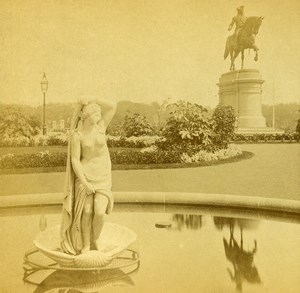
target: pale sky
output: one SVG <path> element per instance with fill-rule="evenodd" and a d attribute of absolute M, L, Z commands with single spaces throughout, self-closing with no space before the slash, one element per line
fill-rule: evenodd
<path fill-rule="evenodd" d="M 47 102 L 73 102 L 82 97 L 97 96 L 117 101 L 124 100 L 148 103 L 155 101 L 160 103 L 169 96 L 175 100 L 182 99 L 213 106 L 218 103 L 218 88 L 216 84 L 221 74 L 229 70 L 229 60 L 223 61 L 225 41 L 229 33 L 227 29 L 232 18 L 236 13 L 236 7 L 243 4 L 247 16 L 265 16 L 255 43 L 260 47 L 258 63 L 253 61 L 254 52 L 245 51 L 245 67 L 259 69 L 265 82 L 263 86 L 263 103 L 272 103 L 273 89 L 276 102 L 300 102 L 300 0 L 250 0 L 246 1 L 226 0 L 76 0 L 0 0 L 0 29 L 1 33 L 0 52 L 0 102 L 39 105 L 42 101 L 40 82 L 45 71 L 49 82 L 49 89 L 47 93 Z M 236 64 L 240 67 L 240 57 Z"/>

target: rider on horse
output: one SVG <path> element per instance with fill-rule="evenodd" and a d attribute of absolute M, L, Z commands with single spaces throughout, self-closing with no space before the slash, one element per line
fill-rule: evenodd
<path fill-rule="evenodd" d="M 244 26 L 246 22 L 247 18 L 244 14 L 244 6 L 239 6 L 237 9 L 237 15 L 232 18 L 232 22 L 230 24 L 228 28 L 229 32 L 231 30 L 234 24 L 235 24 L 235 30 L 233 36 L 234 36 L 235 44 L 237 44 L 237 40 L 239 33 Z"/>
<path fill-rule="evenodd" d="M 229 32 L 235 24 L 235 29 L 234 34 L 227 37 L 225 49 L 224 54 L 224 60 L 230 54 L 231 62 L 230 70 L 235 70 L 234 62 L 237 56 L 241 53 L 242 64 L 241 65 L 241 69 L 243 69 L 244 53 L 244 49 L 253 49 L 255 52 L 255 56 L 254 60 L 257 61 L 258 59 L 258 52 L 259 48 L 255 45 L 255 38 L 258 33 L 260 27 L 264 18 L 263 16 L 257 17 L 246 17 L 244 14 L 244 6 L 237 7 L 237 15 L 233 17 L 232 21 L 228 28 Z"/>

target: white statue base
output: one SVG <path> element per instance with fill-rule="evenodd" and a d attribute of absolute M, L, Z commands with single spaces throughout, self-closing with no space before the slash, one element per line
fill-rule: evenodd
<path fill-rule="evenodd" d="M 229 72 L 222 74 L 217 85 L 219 86 L 219 98 L 220 104 L 227 106 L 228 105 L 232 106 L 235 111 L 237 118 L 237 131 L 244 129 L 250 129 L 255 132 L 255 128 L 259 132 L 263 132 L 268 129 L 266 126 L 266 120 L 262 113 L 262 85 L 264 82 L 259 71 L 255 69 L 246 69 L 242 70 L 238 70 Z"/>
<path fill-rule="evenodd" d="M 40 232 L 34 241 L 34 244 L 38 250 L 56 262 L 62 267 L 73 268 L 97 268 L 106 266 L 116 257 L 124 251 L 130 245 L 136 240 L 137 236 L 135 232 L 124 226 L 111 223 L 105 223 L 101 235 L 98 245 L 98 250 L 93 250 L 77 255 L 65 254 L 60 247 L 60 227 L 59 225 L 52 227 Z"/>

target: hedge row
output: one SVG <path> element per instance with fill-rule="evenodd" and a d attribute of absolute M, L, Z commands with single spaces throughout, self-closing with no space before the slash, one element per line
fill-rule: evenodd
<path fill-rule="evenodd" d="M 107 143 L 108 147 L 116 147 L 137 148 L 142 148 L 150 146 L 155 144 L 157 141 L 161 139 L 161 137 L 159 136 L 137 136 L 139 137 L 134 136 L 130 137 L 116 136 L 112 136 L 108 135 L 107 138 Z"/>
<path fill-rule="evenodd" d="M 56 133 L 58 134 L 50 135 L 37 135 L 30 138 L 23 136 L 16 137 L 12 138 L 0 138 L 0 147 L 17 147 L 38 146 L 64 146 L 68 144 L 68 139 L 67 134 L 63 133 Z"/>
<path fill-rule="evenodd" d="M 18 155 L 8 154 L 0 157 L 0 169 L 4 169 L 17 168 L 15 169 L 24 168 L 48 167 L 53 167 L 64 166 L 66 165 L 67 157 L 67 153 L 51 153 L 48 151 L 32 154 L 26 154 Z"/>
<path fill-rule="evenodd" d="M 21 168 L 51 167 L 65 166 L 67 159 L 67 154 L 62 152 L 58 153 L 51 153 L 46 151 L 42 152 L 33 154 L 26 154 L 18 155 L 8 154 L 0 157 L 0 169 Z M 147 152 L 143 153 L 132 150 L 122 151 L 115 150 L 111 150 L 110 153 L 112 163 L 115 164 L 129 165 L 138 164 L 159 164 L 176 163 L 180 162 L 180 153 L 172 151 L 167 152 L 165 151 L 151 152 Z"/>
<path fill-rule="evenodd" d="M 110 150 L 110 153 L 112 164 L 121 165 L 157 164 L 186 163 L 204 161 L 213 161 L 232 157 L 240 154 L 242 152 L 235 146 L 231 146 L 227 149 L 221 150 L 215 153 L 211 153 L 203 151 L 199 152 L 192 156 L 185 153 L 183 154 L 175 150 L 164 151 L 149 147 L 146 151 L 125 150 L 127 151 L 114 150 Z M 48 150 L 33 154 L 25 154 L 19 155 L 7 154 L 0 157 L 0 169 L 10 169 L 46 167 L 57 167 L 66 165 L 67 157 L 67 153 L 63 152 L 51 153 Z"/>
<path fill-rule="evenodd" d="M 176 163 L 180 163 L 181 159 L 180 157 L 180 153 L 175 151 L 167 151 L 145 152 L 137 152 L 133 150 L 129 151 L 124 151 L 126 152 L 116 151 L 110 152 L 111 158 L 112 163 L 115 164 L 127 165 L 144 164 L 161 164 Z"/>
<path fill-rule="evenodd" d="M 64 133 L 56 133 L 49 135 L 38 135 L 31 138 L 26 137 L 22 136 L 14 138 L 0 138 L 0 147 L 16 147 L 39 146 L 64 146 L 68 144 L 68 134 Z M 116 147 L 137 148 L 141 148 L 149 146 L 154 144 L 161 138 L 158 136 L 150 136 L 128 137 L 130 138 L 119 136 L 113 136 L 107 135 L 107 143 L 109 147 Z"/>
<path fill-rule="evenodd" d="M 58 134 L 43 136 L 41 135 L 30 138 L 25 137 L 11 138 L 0 139 L 0 147 L 16 147 L 39 146 L 64 146 L 68 144 L 68 139 L 67 134 L 63 133 Z M 107 142 L 108 146 L 113 148 L 117 147 L 130 148 L 141 148 L 153 145 L 157 143 L 162 138 L 158 136 L 150 136 L 130 137 L 128 138 L 120 136 L 107 136 Z M 297 133 L 269 134 L 265 134 L 254 134 L 250 135 L 242 134 L 235 134 L 232 140 L 234 142 L 270 142 L 274 141 L 285 142 L 300 142 L 300 135 Z"/>
<path fill-rule="evenodd" d="M 294 142 L 299 142 L 300 138 L 300 134 L 296 133 L 287 133 L 267 134 L 261 133 L 263 134 L 253 134 L 249 135 L 243 134 L 235 134 L 233 140 L 235 142 L 248 142 L 246 141 L 253 142 L 257 142 L 261 141 L 262 142 L 267 141 L 271 142 L 274 141 L 278 141 L 285 142 L 283 141 Z"/>

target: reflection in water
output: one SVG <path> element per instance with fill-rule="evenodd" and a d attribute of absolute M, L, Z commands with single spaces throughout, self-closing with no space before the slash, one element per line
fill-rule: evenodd
<path fill-rule="evenodd" d="M 251 283 L 261 283 L 261 280 L 258 271 L 256 267 L 253 263 L 254 255 L 257 251 L 257 242 L 258 241 L 254 240 L 254 245 L 253 249 L 248 251 L 244 250 L 243 243 L 243 229 L 245 228 L 256 227 L 258 221 L 253 221 L 242 219 L 226 218 L 218 217 L 214 217 L 214 223 L 217 228 L 222 230 L 224 226 L 229 226 L 230 235 L 229 242 L 224 236 L 223 241 L 226 257 L 233 265 L 233 271 L 228 268 L 228 272 L 232 281 L 236 283 L 236 290 L 241 292 L 243 280 L 245 280 Z M 240 229 L 240 246 L 234 236 L 234 230 L 236 224 Z"/>
<path fill-rule="evenodd" d="M 235 227 L 233 226 L 237 226 L 243 229 L 247 229 L 248 230 L 253 229 L 257 229 L 259 224 L 259 220 L 252 220 L 240 218 L 220 217 L 216 217 L 215 215 L 214 219 L 214 223 L 216 228 L 220 230 L 224 230 L 222 229 L 227 226 L 228 227 L 231 229 Z"/>
<path fill-rule="evenodd" d="M 112 215 L 113 221 L 125 224 L 139 231 L 139 243 L 141 247 L 143 266 L 139 272 L 139 276 L 129 275 L 136 285 L 129 285 L 125 276 L 116 281 L 115 285 L 125 285 L 115 287 L 112 282 L 105 287 L 94 288 L 94 292 L 122 292 L 126 293 L 153 292 L 233 292 L 237 290 L 245 292 L 269 292 L 292 291 L 296 292 L 299 287 L 299 266 L 296 260 L 299 259 L 300 233 L 300 220 L 291 222 L 285 221 L 266 221 L 262 219 L 258 221 L 233 219 L 228 210 L 225 214 L 228 218 L 214 218 L 212 213 L 194 207 L 193 210 L 173 209 L 171 213 L 165 213 L 162 218 L 161 213 L 140 212 L 136 213 L 130 211 Z M 50 277 L 54 270 L 42 270 L 26 277 L 26 283 L 23 285 L 20 267 L 22 262 L 21 253 L 25 253 L 25 249 L 32 246 L 32 240 L 39 226 L 40 215 L 43 211 L 31 215 L 29 210 L 22 215 L 12 216 L 5 209 L 5 217 L 0 215 L 2 227 L 1 236 L 5 241 L 0 242 L 0 247 L 3 255 L 0 276 L 0 292 L 56 292 L 84 292 L 84 287 L 73 281 L 63 284 L 62 280 L 73 279 L 66 274 Z M 181 214 L 202 215 L 202 230 L 187 230 L 184 225 L 186 216 L 175 216 L 172 222 L 173 214 Z M 156 230 L 153 226 L 157 219 L 168 220 L 176 227 L 177 223 L 176 218 L 181 220 L 182 231 Z M 37 253 L 28 257 L 33 263 L 51 266 L 52 261 Z M 49 223 L 57 223 L 57 214 L 50 214 L 46 216 Z M 97 280 L 92 278 L 88 281 L 95 284 Z M 60 279 L 61 283 L 54 281 L 51 285 L 51 280 Z M 248 217 L 240 212 L 239 216 Z M 30 285 L 29 281 L 34 281 L 34 285 Z M 58 284 L 64 288 L 58 290 Z M 257 243 L 255 250 L 255 238 Z M 222 212 L 218 211 L 220 217 Z"/>
<path fill-rule="evenodd" d="M 134 282 L 132 280 L 129 275 L 134 272 L 138 271 L 139 267 L 138 265 L 131 269 L 128 273 L 120 269 L 113 269 L 97 271 L 76 271 L 58 270 L 54 272 L 47 277 L 41 282 L 37 283 L 30 281 L 30 280 L 35 273 L 42 271 L 41 269 L 25 269 L 24 276 L 24 282 L 31 284 L 37 285 L 37 287 L 33 293 L 56 292 L 64 293 L 67 292 L 97 292 L 104 287 L 109 285 L 118 286 L 134 286 Z"/>
<path fill-rule="evenodd" d="M 47 218 L 45 214 L 43 214 L 40 216 L 39 225 L 40 231 L 44 231 L 47 227 Z"/>
<path fill-rule="evenodd" d="M 202 225 L 202 216 L 200 215 L 175 214 L 172 216 L 172 220 L 176 222 L 177 225 L 178 226 L 174 228 L 180 231 L 184 228 L 191 230 L 197 230 L 201 229 Z"/>

